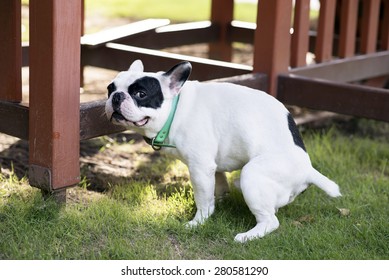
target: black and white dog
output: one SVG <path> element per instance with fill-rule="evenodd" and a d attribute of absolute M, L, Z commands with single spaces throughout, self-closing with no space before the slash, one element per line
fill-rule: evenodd
<path fill-rule="evenodd" d="M 257 225 L 249 231 L 236 235 L 235 240 L 241 242 L 261 237 L 279 228 L 279 222 L 275 214 L 277 209 L 293 201 L 295 197 L 307 188 L 310 183 L 315 184 L 333 198 L 341 195 L 338 185 L 314 169 L 292 116 L 284 106 L 274 98 L 264 92 L 228 83 L 187 81 L 192 69 L 190 62 L 179 63 L 167 72 L 150 73 L 145 72 L 141 60 L 135 60 L 127 71 L 119 73 L 108 87 L 109 95 L 105 108 L 108 119 L 115 123 L 136 131 L 151 140 L 153 147 L 157 146 L 153 141 L 163 128 L 166 139 L 162 140 L 170 147 L 163 147 L 162 150 L 177 157 L 188 166 L 194 194 L 197 211 L 189 226 L 201 225 L 215 210 L 215 197 L 222 195 L 229 190 L 224 172 L 241 170 L 239 185 L 248 206 L 256 218 Z M 179 94 L 179 99 L 177 108 L 174 101 Z M 167 122 L 172 125 L 166 130 Z"/>

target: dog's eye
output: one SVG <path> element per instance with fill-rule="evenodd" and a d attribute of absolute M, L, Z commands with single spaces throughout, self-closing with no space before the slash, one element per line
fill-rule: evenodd
<path fill-rule="evenodd" d="M 108 92 L 108 99 L 112 93 L 116 90 L 116 87 L 114 83 L 110 83 L 112 84 L 109 84 L 107 88 Z"/>
<path fill-rule="evenodd" d="M 148 95 L 146 93 L 142 91 L 137 91 L 139 92 L 136 92 L 135 96 L 140 99 L 142 99 L 146 97 Z"/>

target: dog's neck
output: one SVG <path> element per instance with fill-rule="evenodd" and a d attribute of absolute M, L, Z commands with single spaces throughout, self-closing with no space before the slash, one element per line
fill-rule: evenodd
<path fill-rule="evenodd" d="M 175 148 L 175 146 L 166 142 L 167 137 L 168 138 L 171 125 L 173 121 L 177 107 L 179 100 L 179 95 L 176 95 L 172 101 L 171 106 L 170 112 L 163 126 L 156 135 L 155 137 L 149 138 L 145 136 L 144 138 L 146 142 L 147 143 L 152 146 L 153 150 L 160 150 L 162 147 Z"/>

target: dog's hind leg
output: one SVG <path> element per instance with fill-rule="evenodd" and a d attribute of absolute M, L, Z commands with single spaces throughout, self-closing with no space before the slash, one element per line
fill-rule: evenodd
<path fill-rule="evenodd" d="M 282 187 L 266 173 L 269 171 L 268 167 L 265 162 L 259 159 L 253 159 L 242 168 L 240 185 L 245 200 L 248 206 L 255 217 L 257 222 L 256 226 L 247 232 L 238 234 L 235 238 L 235 241 L 240 242 L 244 242 L 256 238 L 260 238 L 273 231 L 279 227 L 279 221 L 275 215 L 279 201 L 278 194 L 282 191 Z"/>

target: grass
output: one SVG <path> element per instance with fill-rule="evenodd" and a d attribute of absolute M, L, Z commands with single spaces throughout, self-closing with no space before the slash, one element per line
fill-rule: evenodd
<path fill-rule="evenodd" d="M 181 1 L 183 0 L 117 0 L 109 1 L 110 5 L 107 5 L 107 0 L 86 0 L 86 6 L 87 16 L 90 15 L 101 14 L 109 17 L 116 18 L 120 17 L 125 18 L 139 19 L 150 18 L 167 18 L 173 21 L 196 21 L 209 20 L 211 11 L 211 0 Z M 256 5 L 248 3 L 235 3 L 234 19 L 244 21 L 255 22 L 256 18 Z"/>
<path fill-rule="evenodd" d="M 175 21 L 202 20 L 209 19 L 210 11 L 210 1 L 208 0 L 189 1 L 173 0 L 130 0 L 132 1 L 124 0 L 112 0 L 108 6 L 106 0 L 86 0 L 86 6 L 87 16 L 90 15 L 101 14 L 108 17 L 115 18 L 121 17 L 124 18 L 140 19 L 147 18 L 168 18 Z"/>
<path fill-rule="evenodd" d="M 0 177 L 0 259 L 389 259 L 389 165 L 389 129 L 388 124 L 359 120 L 353 133 L 337 127 L 320 131 L 305 131 L 303 136 L 314 165 L 325 174 L 339 183 L 344 196 L 339 199 L 331 199 L 315 187 L 310 188 L 291 204 L 279 210 L 278 215 L 281 225 L 278 230 L 262 239 L 243 244 L 234 243 L 233 238 L 237 233 L 248 230 L 255 224 L 255 220 L 247 208 L 240 193 L 232 188 L 229 197 L 217 204 L 216 212 L 205 225 L 189 230 L 183 226 L 193 216 L 195 209 L 192 192 L 185 167 L 177 161 L 164 157 L 152 157 L 153 165 L 147 162 L 138 162 L 139 175 L 126 181 L 113 184 L 103 193 L 90 194 L 86 189 L 87 181 L 83 180 L 83 185 L 71 190 L 74 199 L 65 206 L 60 206 L 51 200 L 43 201 L 39 191 L 28 186 L 26 179 L 18 179 L 13 175 Z M 116 144 L 108 148 L 123 151 L 132 144 Z M 230 174 L 231 181 L 237 174 Z"/>

